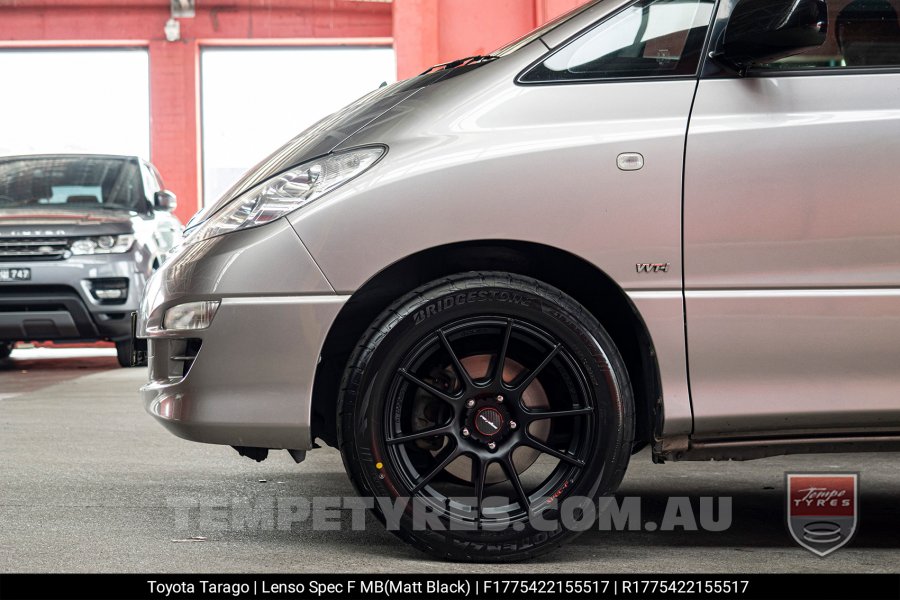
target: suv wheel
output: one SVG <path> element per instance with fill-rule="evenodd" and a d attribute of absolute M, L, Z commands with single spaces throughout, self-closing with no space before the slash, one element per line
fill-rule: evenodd
<path fill-rule="evenodd" d="M 574 538 L 584 526 L 567 528 L 560 511 L 583 516 L 587 503 L 614 492 L 626 471 L 634 435 L 632 392 L 624 364 L 610 337 L 588 311 L 559 290 L 529 278 L 501 273 L 467 273 L 427 284 L 394 303 L 373 323 L 352 355 L 344 376 L 339 404 L 340 444 L 344 464 L 359 494 L 374 499 L 374 514 L 403 540 L 436 557 L 467 561 L 516 561 L 540 555 Z"/>
<path fill-rule="evenodd" d="M 131 340 L 126 340 L 124 341 L 119 341 L 115 342 L 117 354 L 117 360 L 120 367 L 132 367 L 132 344 Z"/>

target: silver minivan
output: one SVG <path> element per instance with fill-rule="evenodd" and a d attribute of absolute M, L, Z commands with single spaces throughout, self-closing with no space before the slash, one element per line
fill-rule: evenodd
<path fill-rule="evenodd" d="M 261 461 L 271 449 L 287 449 L 298 462 L 319 441 L 339 449 L 355 488 L 402 539 L 435 556 L 459 560 L 505 561 L 536 557 L 578 534 L 558 521 L 564 502 L 591 502 L 616 490 L 632 454 L 649 445 L 654 461 L 747 459 L 787 453 L 900 450 L 900 0 L 605 0 L 591 3 L 491 54 L 440 65 L 415 78 L 378 90 L 315 125 L 262 162 L 192 220 L 182 245 L 150 281 L 141 306 L 138 335 L 149 340 L 149 383 L 141 390 L 148 411 L 174 434 L 194 441 L 232 445 L 242 454 Z M 427 527 L 415 521 L 418 506 L 427 508 Z"/>

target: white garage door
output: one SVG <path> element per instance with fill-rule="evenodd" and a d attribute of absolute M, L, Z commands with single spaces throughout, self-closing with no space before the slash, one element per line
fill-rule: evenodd
<path fill-rule="evenodd" d="M 385 82 L 392 83 L 396 78 L 395 52 L 390 48 L 350 47 L 316 48 L 269 48 L 263 49 L 207 48 L 201 54 L 204 202 L 214 201 L 248 169 L 309 126 Z"/>
<path fill-rule="evenodd" d="M 149 158 L 149 64 L 146 49 L 106 49 L 98 50 L 0 50 L 0 76 L 4 82 L 0 102 L 0 155 L 42 153 L 94 153 L 129 154 Z"/>

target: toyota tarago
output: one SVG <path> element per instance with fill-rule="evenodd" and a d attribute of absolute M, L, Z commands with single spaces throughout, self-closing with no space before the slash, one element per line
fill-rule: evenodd
<path fill-rule="evenodd" d="M 339 448 L 357 492 L 368 498 L 410 498 L 426 505 L 445 527 L 416 528 L 411 502 L 396 534 L 434 556 L 463 560 L 515 560 L 541 554 L 577 534 L 554 520 L 564 500 L 613 494 L 633 453 L 650 445 L 655 461 L 752 458 L 783 453 L 897 449 L 900 436 L 900 175 L 894 157 L 900 156 L 900 34 L 896 0 L 608 0 L 592 3 L 491 55 L 466 58 L 374 92 L 310 128 L 259 165 L 192 220 L 182 246 L 151 280 L 141 308 L 139 336 L 149 339 L 149 378 L 142 392 L 148 411 L 174 434 L 191 440 L 235 446 L 242 454 L 261 460 L 270 449 L 288 449 L 298 461 L 317 441 Z M 373 510 L 385 521 L 383 502 Z"/>

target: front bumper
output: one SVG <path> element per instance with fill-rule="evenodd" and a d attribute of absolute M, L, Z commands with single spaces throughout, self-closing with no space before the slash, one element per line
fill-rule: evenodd
<path fill-rule="evenodd" d="M 149 382 L 141 391 L 146 410 L 175 435 L 192 441 L 239 446 L 306 450 L 311 447 L 310 424 L 311 418 L 310 401 L 319 354 L 330 326 L 347 298 L 339 296 L 311 296 L 307 297 L 280 297 L 224 298 L 209 329 L 190 334 L 197 337 L 155 337 L 148 341 Z"/>
<path fill-rule="evenodd" d="M 0 340 L 19 341 L 57 341 L 70 342 L 104 340 L 123 341 L 128 339 L 130 331 L 129 315 L 136 310 L 147 280 L 133 253 L 71 257 L 65 260 L 53 261 L 3 262 L 2 267 L 27 268 L 31 269 L 31 280 L 19 282 L 5 282 L 0 285 Z M 125 300 L 113 302 L 99 300 L 92 295 L 91 287 L 97 280 L 115 280 L 127 283 L 127 296 Z"/>
<path fill-rule="evenodd" d="M 291 227 L 285 221 L 200 242 L 179 249 L 150 280 L 139 315 L 138 336 L 148 339 L 149 382 L 141 391 L 146 410 L 175 435 L 193 441 L 236 446 L 306 450 L 313 445 L 310 432 L 312 387 L 321 350 L 332 323 L 348 298 L 336 295 Z M 217 300 L 221 303 L 208 328 L 194 331 L 167 331 L 160 327 L 166 310 L 175 305 L 200 300 Z"/>

